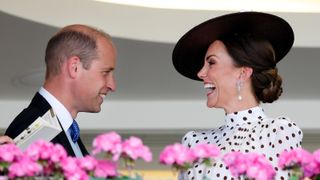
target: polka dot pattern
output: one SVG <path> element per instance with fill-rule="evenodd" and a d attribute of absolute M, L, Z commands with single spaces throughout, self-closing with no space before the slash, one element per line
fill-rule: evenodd
<path fill-rule="evenodd" d="M 274 167 L 277 173 L 275 179 L 289 179 L 290 173 L 283 171 L 277 165 L 279 155 L 282 151 L 300 147 L 303 135 L 302 131 L 296 124 L 286 117 L 268 118 L 261 107 L 255 107 L 243 111 L 227 114 L 225 118 L 225 125 L 222 126 L 216 129 L 204 131 L 189 131 L 182 139 L 182 144 L 190 148 L 202 143 L 211 144 L 215 144 L 220 148 L 222 157 L 225 153 L 233 151 L 248 152 L 256 152 L 265 155 L 266 157 Z M 179 180 L 202 180 L 205 176 L 210 179 L 222 179 L 224 180 L 239 179 L 232 176 L 229 171 L 220 158 L 218 158 L 212 166 L 206 167 L 199 163 L 195 163 L 193 167 L 184 172 L 179 175 Z"/>

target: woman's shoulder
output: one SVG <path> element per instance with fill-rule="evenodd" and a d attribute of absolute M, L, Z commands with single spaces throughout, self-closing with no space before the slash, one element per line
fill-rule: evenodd
<path fill-rule="evenodd" d="M 188 132 L 183 136 L 182 140 L 182 144 L 188 147 L 192 147 L 197 144 L 204 143 L 208 143 L 208 140 L 213 138 L 210 137 L 218 136 L 221 131 L 222 131 L 224 126 L 221 126 L 215 129 L 209 130 L 193 130 Z"/>
<path fill-rule="evenodd" d="M 269 126 L 271 128 L 276 128 L 282 130 L 290 129 L 301 130 L 296 123 L 289 118 L 290 117 L 283 116 L 279 116 L 275 118 L 268 118 L 263 121 L 262 122 L 261 124 L 268 127 Z M 272 129 L 273 131 L 275 130 L 273 129 Z"/>
<path fill-rule="evenodd" d="M 277 139 L 281 137 L 285 140 L 291 140 L 302 141 L 303 136 L 303 132 L 302 131 L 297 124 L 288 117 L 284 116 L 278 116 L 280 117 L 272 118 L 268 118 L 266 119 L 261 123 L 262 131 L 267 134 L 268 137 L 273 138 L 272 137 Z"/>

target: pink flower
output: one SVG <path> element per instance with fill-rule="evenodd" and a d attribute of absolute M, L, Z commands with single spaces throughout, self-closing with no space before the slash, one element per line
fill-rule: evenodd
<path fill-rule="evenodd" d="M 161 163 L 167 165 L 174 165 L 183 166 L 186 164 L 192 164 L 195 159 L 195 157 L 190 149 L 186 147 L 181 144 L 177 143 L 174 143 L 176 144 L 166 146 L 164 150 L 160 153 L 160 158 L 159 156 L 160 162 Z"/>
<path fill-rule="evenodd" d="M 98 161 L 92 156 L 87 155 L 87 156 L 78 159 L 78 163 L 80 167 L 81 168 L 82 168 L 87 171 L 93 171 L 97 165 Z"/>
<path fill-rule="evenodd" d="M 10 163 L 16 160 L 20 157 L 22 156 L 22 151 L 14 144 L 4 144 L 0 146 L 0 162 L 8 162 Z"/>
<path fill-rule="evenodd" d="M 61 165 L 64 172 L 72 173 L 73 170 L 78 168 L 78 166 L 77 159 L 73 157 L 69 157 L 65 158 L 65 159 L 61 161 Z"/>
<path fill-rule="evenodd" d="M 129 139 L 124 141 L 122 145 L 122 149 L 125 156 L 127 156 L 133 160 L 137 160 L 138 158 L 142 158 L 144 161 L 149 162 L 152 160 L 152 155 L 149 148 L 146 146 L 144 146 L 142 140 L 136 137 L 130 137 Z"/>
<path fill-rule="evenodd" d="M 103 178 L 110 177 L 114 177 L 118 175 L 117 171 L 117 167 L 116 163 L 111 161 L 105 160 L 98 160 L 97 163 L 96 167 L 94 171 L 94 176 L 97 177 Z"/>
<path fill-rule="evenodd" d="M 313 156 L 315 161 L 320 164 L 320 149 L 319 149 L 315 151 L 314 150 Z"/>
<path fill-rule="evenodd" d="M 218 147 L 214 145 L 210 144 L 200 144 L 191 149 L 195 157 L 200 159 L 201 158 L 212 158 L 217 157 L 220 153 L 220 151 Z"/>
<path fill-rule="evenodd" d="M 138 158 L 142 158 L 143 160 L 148 162 L 152 160 L 152 156 L 151 152 L 149 148 L 143 144 L 142 140 L 136 137 L 131 137 L 123 142 L 122 141 L 120 135 L 113 131 L 108 133 L 102 134 L 96 137 L 93 142 L 93 149 L 92 154 L 95 155 L 101 152 L 106 154 L 106 160 L 97 160 L 97 163 L 93 171 L 94 176 L 103 178 L 110 177 L 118 177 L 117 168 L 117 163 L 119 163 L 120 158 L 124 159 L 127 168 L 132 168 L 135 162 Z M 108 160 L 112 159 L 112 161 Z M 109 157 L 112 156 L 112 158 Z"/>
<path fill-rule="evenodd" d="M 312 154 L 305 150 L 301 148 L 299 148 L 289 151 L 284 151 L 280 154 L 278 163 L 279 167 L 283 168 L 296 165 L 300 165 L 299 166 L 307 164 L 312 162 L 313 161 L 313 157 Z"/>
<path fill-rule="evenodd" d="M 93 155 L 101 152 L 106 153 L 107 156 L 113 156 L 112 161 L 109 161 L 109 157 L 104 160 L 99 160 L 92 156 L 86 156 L 82 158 L 69 157 L 66 151 L 61 145 L 48 142 L 42 140 L 36 141 L 29 146 L 24 153 L 17 147 L 13 144 L 8 144 L 0 146 L 0 174 L 8 175 L 10 179 L 19 178 L 26 178 L 36 176 L 49 176 L 55 178 L 59 178 L 74 180 L 89 180 L 89 175 L 104 178 L 121 178 L 123 177 L 118 175 L 117 168 L 118 162 L 120 157 L 130 161 L 127 162 L 134 163 L 139 157 L 146 161 L 152 161 L 152 155 L 150 149 L 143 144 L 142 140 L 136 137 L 131 137 L 122 143 L 121 138 L 118 134 L 114 132 L 103 134 L 94 139 L 93 146 Z"/>
<path fill-rule="evenodd" d="M 61 161 L 67 157 L 67 154 L 65 150 L 61 145 L 57 144 L 53 144 L 53 143 L 42 140 L 38 140 L 33 143 L 26 149 L 25 154 L 31 158 L 32 160 L 36 161 L 43 167 L 43 171 L 42 174 L 47 175 L 52 175 L 55 173 L 59 173 L 61 172 L 61 168 L 59 165 L 60 161 Z"/>
<path fill-rule="evenodd" d="M 313 157 L 313 163 L 310 163 L 314 165 L 313 166 L 312 173 L 313 171 L 315 175 L 319 175 L 320 173 L 320 149 L 319 149 L 315 151 L 314 150 Z M 306 171 L 307 169 L 309 167 L 306 167 Z"/>
<path fill-rule="evenodd" d="M 301 168 L 303 172 L 303 176 L 306 177 L 311 177 L 315 175 L 319 174 L 320 170 L 319 164 L 314 161 L 311 162 L 307 164 L 302 165 Z"/>
<path fill-rule="evenodd" d="M 316 176 L 320 174 L 320 149 L 316 151 L 312 154 L 308 151 L 302 148 L 297 148 L 299 149 L 294 149 L 290 151 L 285 151 L 280 155 L 278 163 L 280 167 L 284 169 L 292 170 L 294 171 L 291 171 L 299 176 L 301 176 L 302 173 L 302 177 L 312 177 Z M 299 169 L 295 168 L 298 167 Z"/>
<path fill-rule="evenodd" d="M 120 135 L 113 131 L 108 133 L 102 134 L 96 137 L 93 141 L 93 153 L 94 155 L 100 153 L 100 152 L 104 152 L 113 156 L 112 160 L 116 161 L 118 160 L 122 152 L 122 146 L 121 139 Z"/>
<path fill-rule="evenodd" d="M 61 161 L 61 165 L 63 172 L 64 176 L 68 179 L 74 180 L 72 179 L 83 180 L 88 180 L 89 178 L 88 174 L 87 173 L 84 169 L 82 169 L 78 163 L 78 159 L 74 157 L 67 157 Z"/>
<path fill-rule="evenodd" d="M 42 168 L 38 163 L 31 159 L 27 156 L 23 156 L 19 161 L 12 163 L 9 167 L 9 175 L 10 179 L 13 179 L 19 177 L 32 177 L 38 174 L 42 171 Z"/>
<path fill-rule="evenodd" d="M 54 162 L 58 162 L 62 160 L 63 158 L 67 157 L 67 154 L 65 150 L 61 145 L 57 144 L 53 144 L 53 143 L 42 140 L 38 140 L 33 143 L 26 149 L 25 154 L 26 154 L 30 157 L 35 160 L 45 160 Z"/>
<path fill-rule="evenodd" d="M 241 155 L 243 154 L 237 151 L 235 152 L 231 152 L 224 155 L 223 160 L 226 166 L 230 168 L 229 169 L 232 175 L 237 177 L 244 173 L 245 173 L 246 169 L 247 169 L 247 165 L 246 160 L 244 156 Z"/>
<path fill-rule="evenodd" d="M 75 169 L 73 173 L 68 173 L 64 174 L 64 179 L 71 180 L 90 180 L 90 178 L 86 172 L 81 169 L 77 168 L 79 169 Z"/>
<path fill-rule="evenodd" d="M 275 171 L 273 167 L 269 162 L 264 156 L 257 153 L 247 153 L 235 152 L 231 152 L 224 155 L 223 160 L 228 167 L 232 175 L 238 177 L 242 175 L 244 175 L 249 178 L 254 179 L 265 180 L 269 180 L 273 179 L 275 175 Z"/>
<path fill-rule="evenodd" d="M 272 165 L 269 162 L 265 157 L 259 154 L 249 153 L 250 154 L 246 154 L 247 166 L 246 175 L 251 178 L 259 179 L 260 180 L 264 180 L 273 179 L 275 172 Z"/>
<path fill-rule="evenodd" d="M 62 146 L 59 144 L 54 144 L 53 148 L 52 149 L 52 153 L 50 157 L 50 160 L 55 163 L 58 163 L 68 156 L 66 151 L 63 146 Z"/>

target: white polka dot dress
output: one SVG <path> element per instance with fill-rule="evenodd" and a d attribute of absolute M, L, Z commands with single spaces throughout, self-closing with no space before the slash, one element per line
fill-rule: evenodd
<path fill-rule="evenodd" d="M 220 148 L 222 157 L 225 153 L 233 151 L 248 152 L 255 152 L 264 154 L 274 167 L 277 173 L 275 179 L 289 179 L 290 174 L 286 171 L 282 171 L 277 165 L 278 157 L 282 151 L 301 147 L 301 144 L 303 135 L 301 129 L 296 124 L 285 117 L 271 118 L 267 118 L 261 107 L 255 107 L 246 110 L 226 115 L 225 120 L 225 125 L 213 130 L 201 131 L 190 131 L 183 137 L 182 142 L 186 147 L 193 147 L 200 143 L 215 144 Z M 205 174 L 208 179 L 215 179 L 229 180 L 236 179 L 231 174 L 220 158 L 219 157 L 211 167 L 206 167 L 198 163 L 194 163 L 193 167 L 184 172 L 179 175 L 179 180 L 203 180 Z"/>

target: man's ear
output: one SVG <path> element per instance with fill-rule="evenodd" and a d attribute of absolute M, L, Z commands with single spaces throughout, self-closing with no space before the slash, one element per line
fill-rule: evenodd
<path fill-rule="evenodd" d="M 80 69 L 79 69 L 81 65 L 80 58 L 77 56 L 74 56 L 70 57 L 67 61 L 67 67 L 68 73 L 71 78 L 76 78 L 77 75 Z"/>
<path fill-rule="evenodd" d="M 242 67 L 241 70 L 239 79 L 242 79 L 240 80 L 245 81 L 250 78 L 253 72 L 253 69 L 250 67 Z"/>

